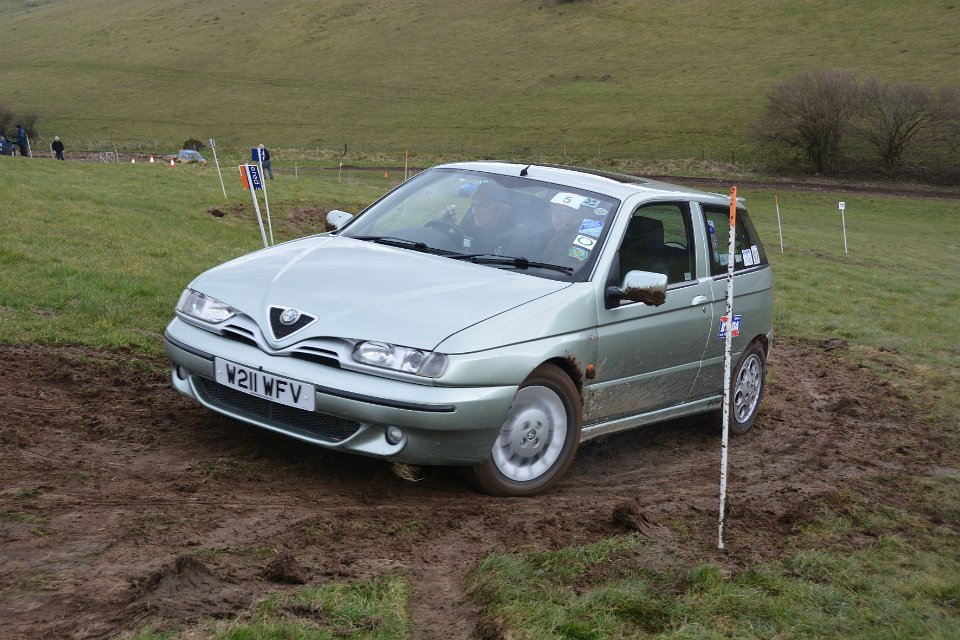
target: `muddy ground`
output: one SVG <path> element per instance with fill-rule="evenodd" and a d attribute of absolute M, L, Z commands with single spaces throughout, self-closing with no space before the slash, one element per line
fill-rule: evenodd
<path fill-rule="evenodd" d="M 923 472 L 938 464 L 944 447 L 908 414 L 907 403 L 893 389 L 843 358 L 841 341 L 807 344 L 781 339 L 774 349 L 762 412 L 752 433 L 731 440 L 727 556 L 715 549 L 720 439 L 717 424 L 700 419 L 652 427 L 584 444 L 572 469 L 556 490 L 535 499 L 500 499 L 474 494 L 447 469 L 421 469 L 419 482 L 402 479 L 388 463 L 329 452 L 216 416 L 174 392 L 164 374 L 144 372 L 127 354 L 34 346 L 0 346 L 0 574 L 0 626 L 4 638 L 105 638 L 152 623 L 162 627 L 240 611 L 269 592 L 297 588 L 284 579 L 319 584 L 401 571 L 413 584 L 412 616 L 416 638 L 471 638 L 478 632 L 478 611 L 465 592 L 466 572 L 487 553 L 525 548 L 549 548 L 596 541 L 635 527 L 666 551 L 696 559 L 726 561 L 779 555 L 782 538 L 810 519 L 824 499 L 839 490 L 870 493 L 875 475 Z M 291 565 L 278 571 L 273 561 L 286 553 Z"/>

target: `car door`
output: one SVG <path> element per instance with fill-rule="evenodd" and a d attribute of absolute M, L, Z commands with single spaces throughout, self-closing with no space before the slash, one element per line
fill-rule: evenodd
<path fill-rule="evenodd" d="M 772 325 L 773 287 L 771 270 L 758 235 L 747 212 L 740 208 L 737 213 L 734 243 L 734 329 L 732 349 L 734 360 L 750 341 L 759 336 L 764 336 Z M 710 301 L 714 322 L 703 359 L 703 365 L 692 392 L 694 398 L 706 397 L 722 393 L 725 349 L 725 334 L 721 332 L 721 317 L 726 313 L 727 268 L 729 232 L 729 207 L 702 203 L 699 206 L 702 219 L 703 230 L 706 234 L 706 267 L 712 286 Z"/>
<path fill-rule="evenodd" d="M 666 303 L 655 308 L 639 302 L 621 301 L 618 305 L 598 304 L 598 355 L 595 376 L 590 387 L 590 401 L 585 409 L 585 424 L 647 412 L 681 403 L 687 399 L 700 367 L 713 320 L 709 302 L 712 296 L 710 279 L 697 277 L 697 233 L 692 224 L 690 202 L 672 201 L 642 205 L 634 210 L 620 242 L 618 253 L 610 266 L 607 284 L 619 284 L 627 271 L 636 270 L 664 273 L 668 276 Z"/>

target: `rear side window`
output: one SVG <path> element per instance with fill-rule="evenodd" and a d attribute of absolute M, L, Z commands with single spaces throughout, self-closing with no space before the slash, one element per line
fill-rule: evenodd
<path fill-rule="evenodd" d="M 710 243 L 710 269 L 712 275 L 725 275 L 727 271 L 729 227 L 729 208 L 701 204 L 703 209 L 707 235 Z M 736 228 L 734 258 L 735 262 L 735 271 L 759 267 L 768 264 L 765 253 L 757 233 L 747 212 L 739 209 L 736 216 Z"/>

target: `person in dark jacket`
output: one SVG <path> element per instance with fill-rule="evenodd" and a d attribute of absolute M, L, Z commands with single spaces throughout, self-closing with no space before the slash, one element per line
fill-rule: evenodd
<path fill-rule="evenodd" d="M 26 157 L 30 155 L 28 139 L 25 131 L 20 124 L 16 124 L 17 134 L 17 142 L 22 156 Z"/>
<path fill-rule="evenodd" d="M 269 175 L 269 179 L 273 180 L 273 176 L 270 155 L 268 151 L 263 144 L 259 144 L 260 157 L 263 168 Z"/>
<path fill-rule="evenodd" d="M 58 160 L 64 160 L 64 146 L 62 142 L 58 136 L 55 136 L 50 148 L 55 152 L 55 158 Z"/>

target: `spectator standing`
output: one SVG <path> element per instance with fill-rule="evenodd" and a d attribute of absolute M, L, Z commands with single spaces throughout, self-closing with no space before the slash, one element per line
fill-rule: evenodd
<path fill-rule="evenodd" d="M 29 143 L 26 132 L 19 123 L 16 125 L 17 133 L 17 142 L 22 156 L 26 157 L 30 156 Z"/>
<path fill-rule="evenodd" d="M 55 136 L 51 145 L 51 149 L 54 151 L 56 160 L 64 160 L 64 146 L 62 142 L 58 136 Z"/>
<path fill-rule="evenodd" d="M 263 144 L 260 144 L 259 147 L 260 154 L 260 158 L 262 165 L 264 169 L 269 175 L 269 179 L 273 180 L 273 177 L 270 154 Z"/>

